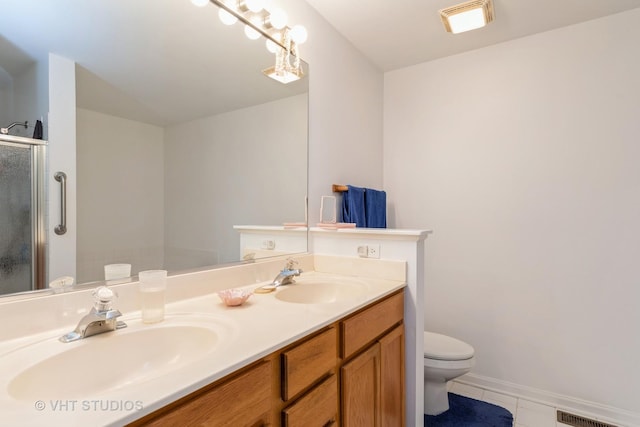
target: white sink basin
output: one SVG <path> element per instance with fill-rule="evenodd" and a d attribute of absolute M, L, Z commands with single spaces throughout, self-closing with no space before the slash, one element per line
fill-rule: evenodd
<path fill-rule="evenodd" d="M 294 284 L 284 286 L 277 290 L 275 297 L 281 301 L 305 304 L 324 304 L 333 303 L 350 300 L 357 298 L 365 294 L 367 287 L 364 283 L 356 279 L 350 279 L 341 281 L 316 281 L 312 280 L 306 281 L 301 280 Z"/>
<path fill-rule="evenodd" d="M 86 398 L 159 377 L 210 355 L 224 343 L 229 331 L 229 326 L 207 318 L 195 318 L 188 316 L 169 317 L 160 323 L 152 325 L 141 324 L 139 320 L 128 321 L 128 328 L 93 336 L 72 343 L 61 343 L 55 338 L 31 345 L 3 356 L 6 368 L 23 360 L 25 368 L 17 372 L 6 385 L 7 394 L 15 399 L 29 401 L 48 398 L 63 399 Z M 34 363 L 29 361 L 33 354 L 42 354 L 41 358 Z"/>

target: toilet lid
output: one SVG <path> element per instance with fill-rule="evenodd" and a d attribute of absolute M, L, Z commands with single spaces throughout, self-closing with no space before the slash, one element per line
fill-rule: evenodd
<path fill-rule="evenodd" d="M 424 358 L 443 360 L 464 360 L 469 359 L 474 356 L 474 349 L 471 345 L 459 340 L 445 335 L 429 332 L 424 332 Z"/>

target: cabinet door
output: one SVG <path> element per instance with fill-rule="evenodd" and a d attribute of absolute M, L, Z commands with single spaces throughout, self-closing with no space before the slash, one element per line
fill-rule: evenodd
<path fill-rule="evenodd" d="M 380 426 L 380 343 L 375 343 L 364 352 L 346 364 L 341 368 L 342 398 L 342 426 L 347 427 L 375 427 Z"/>
<path fill-rule="evenodd" d="M 332 376 L 316 387 L 307 394 L 297 400 L 294 404 L 283 410 L 283 427 L 311 427 L 315 426 L 320 427 L 331 426 L 336 423 L 338 414 L 338 395 L 336 375 Z"/>
<path fill-rule="evenodd" d="M 405 425 L 405 387 L 404 356 L 404 326 L 400 325 L 379 340 L 380 346 L 380 362 L 381 420 L 381 427 L 401 427 Z"/>
<path fill-rule="evenodd" d="M 270 421 L 271 395 L 271 363 L 265 361 L 225 382 L 210 389 L 196 396 L 187 396 L 165 413 L 147 422 L 145 418 L 140 422 L 133 423 L 134 425 L 155 426 L 180 426 L 217 427 L 222 426 L 229 427 L 268 426 Z"/>

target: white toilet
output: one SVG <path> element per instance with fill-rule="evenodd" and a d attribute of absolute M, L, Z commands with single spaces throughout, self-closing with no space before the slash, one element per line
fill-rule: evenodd
<path fill-rule="evenodd" d="M 471 345 L 459 340 L 445 335 L 429 332 L 424 332 L 424 413 L 428 415 L 437 415 L 449 410 L 447 382 L 467 373 L 475 365 L 474 349 Z"/>

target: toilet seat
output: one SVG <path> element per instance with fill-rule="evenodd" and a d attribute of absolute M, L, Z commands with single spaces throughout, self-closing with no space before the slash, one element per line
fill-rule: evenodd
<path fill-rule="evenodd" d="M 445 335 L 424 331 L 424 413 L 428 415 L 437 415 L 449 410 L 448 390 L 447 384 L 451 381 L 468 373 L 475 364 L 474 350 L 472 346 L 462 341 Z"/>
<path fill-rule="evenodd" d="M 424 359 L 430 359 L 448 361 L 466 360 L 471 359 L 474 355 L 474 348 L 470 345 L 457 339 L 441 334 L 424 331 Z"/>

